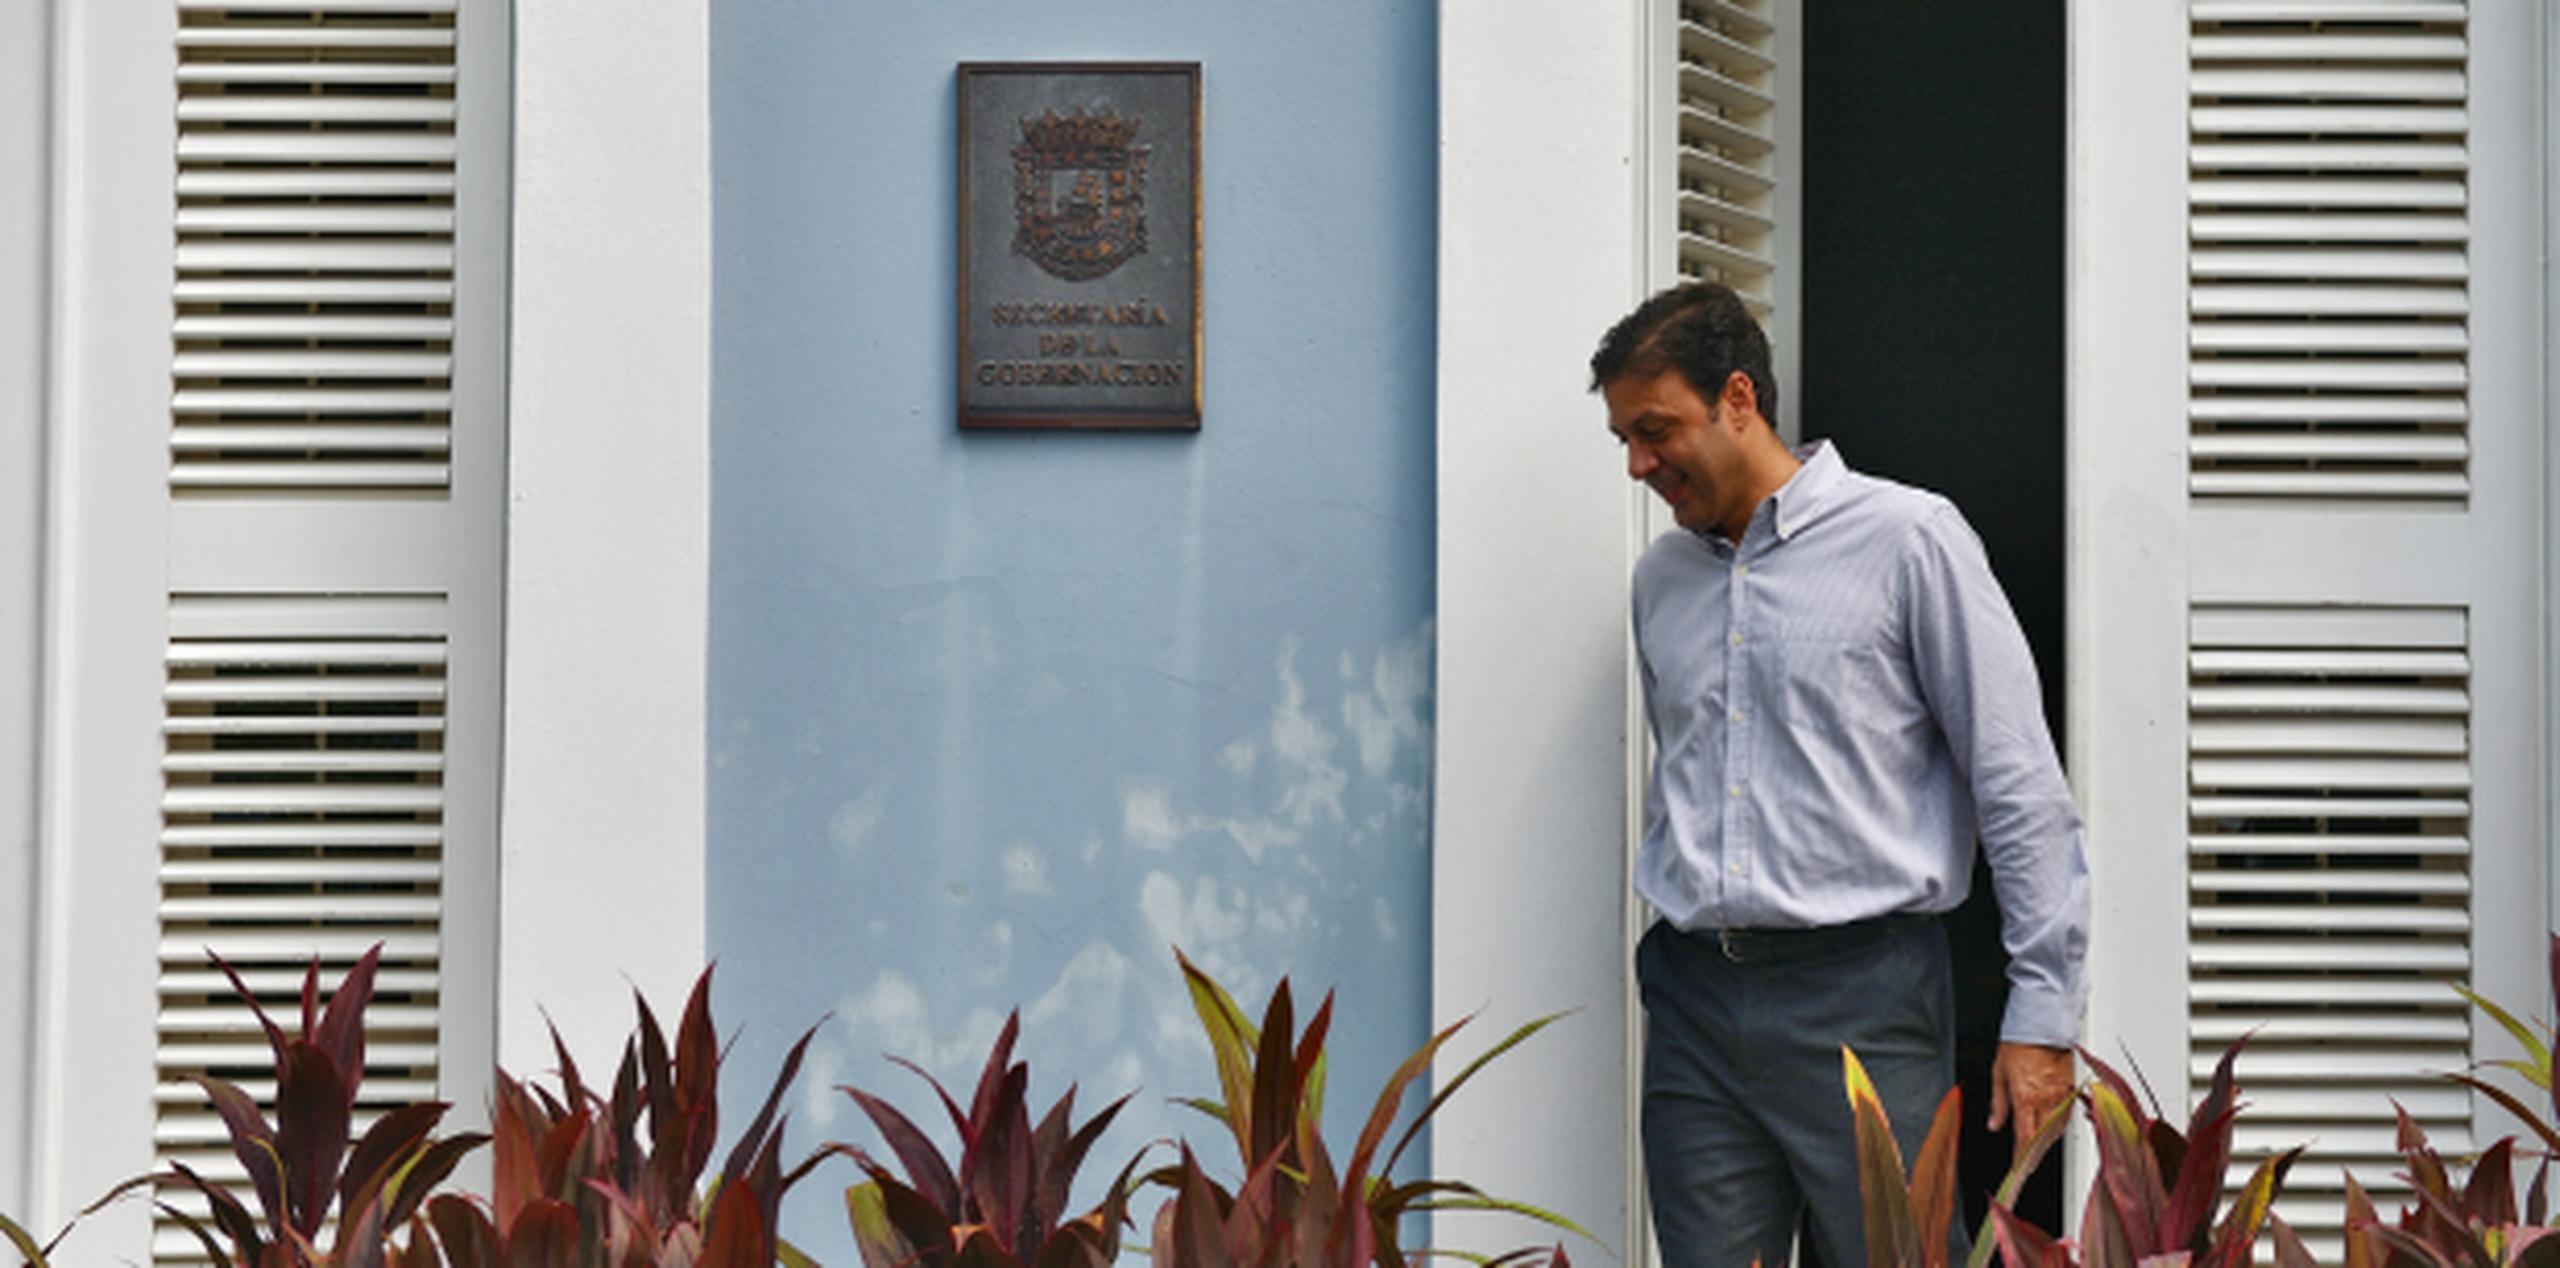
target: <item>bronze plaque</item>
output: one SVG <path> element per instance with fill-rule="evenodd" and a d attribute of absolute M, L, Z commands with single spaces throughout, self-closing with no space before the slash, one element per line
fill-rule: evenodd
<path fill-rule="evenodd" d="M 959 425 L 964 428 L 1198 429 L 1201 415 L 1200 72 L 1199 63 L 965 63 L 959 66 Z"/>

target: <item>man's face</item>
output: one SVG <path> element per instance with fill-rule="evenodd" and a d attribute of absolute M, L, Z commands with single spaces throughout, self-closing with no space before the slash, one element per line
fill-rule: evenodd
<path fill-rule="evenodd" d="M 1646 483 L 1666 502 L 1680 526 L 1695 531 L 1739 529 L 1729 521 L 1749 514 L 1743 470 L 1744 461 L 1729 408 L 1711 404 L 1675 369 L 1648 375 L 1624 375 L 1602 387 L 1611 429 L 1626 450 L 1628 477 Z"/>

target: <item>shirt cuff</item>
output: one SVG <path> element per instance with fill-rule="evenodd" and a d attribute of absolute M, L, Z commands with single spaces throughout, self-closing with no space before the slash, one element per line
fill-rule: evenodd
<path fill-rule="evenodd" d="M 2078 1041 L 2081 1016 L 2080 1001 L 2044 983 L 2018 983 L 2013 981 L 2005 1008 L 2000 1037 L 2002 1042 L 2065 1048 L 2073 1047 Z"/>

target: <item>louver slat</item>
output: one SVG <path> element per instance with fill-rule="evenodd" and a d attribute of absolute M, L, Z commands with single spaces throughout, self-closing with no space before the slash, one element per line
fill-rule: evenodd
<path fill-rule="evenodd" d="M 2239 1071 L 2253 1104 L 2231 1180 L 2238 1183 L 2259 1154 L 2313 1141 L 2296 1171 L 2352 1169 L 2386 1207 L 2406 1193 L 2388 1121 L 2374 1106 L 2406 1105 L 2441 1147 L 2464 1148 L 2470 1129 L 2468 1098 L 2446 1094 L 2433 1072 L 2461 1069 L 2471 1061 L 2471 1016 L 2451 986 L 2471 975 L 2472 897 L 2468 827 L 2470 663 L 2466 614 L 2447 608 L 2198 606 L 2190 622 L 2189 1053 L 2190 1078 L 2208 1078 L 2224 1046 L 2248 1036 Z M 2278 1209 L 2315 1241 L 2339 1234 L 2333 1182 L 2299 1187 Z"/>
<path fill-rule="evenodd" d="M 1773 311 L 1776 219 L 1772 203 L 1777 167 L 1776 39 L 1765 1 L 1684 0 L 1679 13 L 1675 114 L 1678 131 L 1677 261 L 1682 276 L 1720 280 L 1734 287 L 1764 319 Z"/>
<path fill-rule="evenodd" d="M 2198 4 L 2192 7 L 2190 106 L 2190 493 L 2195 497 L 2327 502 L 2339 499 L 2462 503 L 2469 497 L 2468 392 L 2468 33 L 2458 4 Z"/>
<path fill-rule="evenodd" d="M 175 389 L 169 484 L 174 495 L 249 496 L 445 492 L 451 483 L 452 296 L 457 103 L 455 0 L 202 3 L 179 4 Z"/>
<path fill-rule="evenodd" d="M 379 603 L 364 595 L 320 599 L 174 596 L 164 698 L 154 1147 L 163 1158 L 186 1162 L 217 1182 L 243 1179 L 219 1122 L 188 1075 L 217 1074 L 272 1102 L 271 1057 L 264 1034 L 205 956 L 220 955 L 278 1017 L 295 1012 L 304 966 L 316 955 L 328 984 L 371 945 L 385 947 L 367 1024 L 367 1065 L 359 1123 L 405 1101 L 432 1098 L 438 1083 L 443 922 L 445 635 L 428 623 L 401 629 L 386 612 L 420 620 L 433 606 Z M 198 1263 L 202 1250 L 164 1213 L 155 1233 L 155 1264 Z"/>

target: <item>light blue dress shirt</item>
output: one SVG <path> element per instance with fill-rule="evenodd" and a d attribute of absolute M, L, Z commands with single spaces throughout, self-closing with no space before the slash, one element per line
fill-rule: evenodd
<path fill-rule="evenodd" d="M 1940 496 L 1849 470 L 1827 442 L 1799 451 L 1804 466 L 1756 510 L 1738 547 L 1716 532 L 1674 531 L 1653 543 L 1634 570 L 1633 621 L 1656 751 L 1635 889 L 1681 929 L 1817 927 L 1897 913 L 1948 911 L 1967 897 L 1977 835 L 1989 861 L 2011 961 L 2003 1040 L 2064 1046 L 2078 1035 L 2090 901 L 2081 823 L 2044 722 L 2036 665 L 1977 538 L 1953 505 Z"/>

